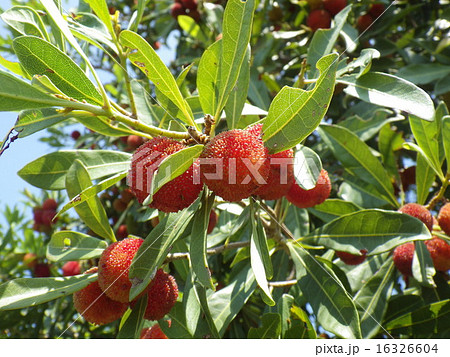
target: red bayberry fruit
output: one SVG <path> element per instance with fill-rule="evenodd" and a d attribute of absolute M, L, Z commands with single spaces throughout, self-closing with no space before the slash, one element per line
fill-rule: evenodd
<path fill-rule="evenodd" d="M 439 225 L 444 232 L 448 235 L 450 236 L 450 203 L 448 203 L 441 207 L 441 208 L 438 215 L 438 221 Z"/>
<path fill-rule="evenodd" d="M 330 28 L 331 22 L 331 16 L 329 12 L 325 10 L 313 10 L 309 15 L 307 19 L 307 26 L 310 27 L 313 32 L 320 28 Z"/>
<path fill-rule="evenodd" d="M 131 200 L 135 198 L 135 196 L 131 190 L 129 189 L 125 189 L 121 192 L 121 196 L 120 200 L 126 204 L 128 204 Z"/>
<path fill-rule="evenodd" d="M 141 332 L 140 339 L 168 339 L 168 338 L 161 329 L 159 325 L 160 324 L 156 324 L 149 328 L 144 328 Z M 171 320 L 167 320 L 169 328 L 171 325 Z"/>
<path fill-rule="evenodd" d="M 294 154 L 292 148 L 278 153 L 269 155 L 267 151 L 270 168 L 269 175 L 267 179 L 267 183 L 259 187 L 254 193 L 254 194 L 266 200 L 276 200 L 286 195 L 295 180 L 294 175 L 294 169 L 293 160 Z M 262 137 L 262 123 L 253 126 L 248 129 L 249 132 L 259 137 Z"/>
<path fill-rule="evenodd" d="M 71 261 L 67 262 L 62 266 L 63 276 L 72 276 L 80 274 L 81 270 L 81 267 L 79 262 L 77 261 Z"/>
<path fill-rule="evenodd" d="M 44 211 L 43 210 L 41 207 L 35 207 L 33 210 L 33 218 L 35 222 L 35 224 L 39 225 L 43 223 L 42 219 L 42 215 Z"/>
<path fill-rule="evenodd" d="M 99 285 L 109 298 L 113 299 L 113 300 L 125 303 L 129 301 L 129 294 L 132 284 L 128 277 L 129 268 L 134 257 L 139 248 L 143 244 L 143 239 L 138 239 L 128 238 L 112 244 L 104 250 L 99 260 L 98 277 L 98 281 Z"/>
<path fill-rule="evenodd" d="M 51 274 L 49 265 L 46 263 L 39 263 L 35 265 L 34 270 L 34 276 L 39 278 L 40 277 L 50 277 Z"/>
<path fill-rule="evenodd" d="M 127 145 L 130 150 L 134 150 L 144 143 L 144 139 L 140 136 L 134 135 L 129 135 L 127 138 Z"/>
<path fill-rule="evenodd" d="M 74 130 L 73 132 L 72 130 L 71 137 L 75 140 L 77 140 L 81 135 L 79 131 L 78 130 Z"/>
<path fill-rule="evenodd" d="M 347 6 L 347 0 L 323 0 L 323 4 L 324 8 L 334 16 Z"/>
<path fill-rule="evenodd" d="M 412 262 L 414 254 L 415 248 L 413 242 L 409 242 L 398 246 L 394 249 L 393 256 L 393 260 L 396 267 L 405 277 L 412 276 Z"/>
<path fill-rule="evenodd" d="M 380 3 L 375 3 L 371 5 L 368 11 L 371 16 L 375 19 L 382 15 L 385 10 L 385 8 L 384 4 Z"/>
<path fill-rule="evenodd" d="M 331 190 L 331 183 L 328 174 L 326 170 L 322 169 L 317 181 L 316 185 L 313 189 L 307 190 L 302 189 L 295 181 L 291 187 L 286 196 L 289 202 L 300 208 L 305 208 L 312 207 L 321 203 L 325 201 L 329 197 Z"/>
<path fill-rule="evenodd" d="M 433 239 L 425 241 L 427 248 L 430 253 L 435 269 L 441 271 L 446 271 L 450 269 L 450 245 L 446 243 L 446 241 L 437 237 L 434 237 Z"/>
<path fill-rule="evenodd" d="M 86 287 L 81 290 L 74 293 L 73 296 L 74 308 L 83 316 L 85 320 L 94 324 L 101 325 L 112 322 L 120 318 L 124 314 L 128 307 L 128 304 L 115 301 L 106 296 L 100 287 L 97 281 L 91 283 Z M 85 272 L 85 274 L 91 274 L 97 272 L 97 266 Z"/>
<path fill-rule="evenodd" d="M 186 146 L 175 140 L 164 137 L 155 137 L 138 148 L 138 150 L 133 154 L 131 168 L 128 177 L 128 184 L 140 203 L 144 201 L 149 194 L 152 176 L 158 168 L 161 161 L 168 156 L 176 152 L 185 148 Z M 176 212 L 189 206 L 196 200 L 203 187 L 202 182 L 197 182 L 199 177 L 199 165 L 197 161 L 182 174 L 166 184 L 157 192 L 153 195 L 153 199 L 149 206 L 165 212 Z"/>
<path fill-rule="evenodd" d="M 373 19 L 371 15 L 367 14 L 365 14 L 357 18 L 357 26 L 356 26 L 359 31 L 359 32 L 363 32 L 369 28 L 372 24 L 373 23 Z"/>
<path fill-rule="evenodd" d="M 57 218 L 55 218 L 56 214 L 56 210 L 43 210 L 42 215 L 42 224 L 49 227 L 57 221 Z"/>
<path fill-rule="evenodd" d="M 182 4 L 177 2 L 177 3 L 172 4 L 171 9 L 171 16 L 175 18 L 176 18 L 180 15 L 186 15 L 186 11 Z"/>
<path fill-rule="evenodd" d="M 156 50 L 160 49 L 161 45 L 162 44 L 158 41 L 155 41 L 153 44 L 153 48 Z"/>
<path fill-rule="evenodd" d="M 117 198 L 113 201 L 113 207 L 116 212 L 120 213 L 125 211 L 127 207 L 127 203 L 123 202 L 121 199 Z"/>
<path fill-rule="evenodd" d="M 56 210 L 58 205 L 56 201 L 54 199 L 50 198 L 48 199 L 46 199 L 43 204 L 42 207 L 43 210 Z"/>
<path fill-rule="evenodd" d="M 120 225 L 117 230 L 117 234 L 116 235 L 118 239 L 123 239 L 127 237 L 128 235 L 127 227 L 124 223 L 123 225 Z"/>
<path fill-rule="evenodd" d="M 262 140 L 246 130 L 235 129 L 229 131 L 223 132 L 214 137 L 205 147 L 201 155 L 201 174 L 203 182 L 217 195 L 228 201 L 234 202 L 239 201 L 248 197 L 255 192 L 258 187 L 266 183 L 269 173 L 269 163 L 267 160 L 267 151 L 263 144 Z"/>
<path fill-rule="evenodd" d="M 362 255 L 358 255 L 345 252 L 341 251 L 336 251 L 336 254 L 345 264 L 350 265 L 358 265 L 362 263 L 366 258 L 367 250 L 363 249 L 360 251 Z"/>
<path fill-rule="evenodd" d="M 427 227 L 430 231 L 432 231 L 433 223 L 433 218 L 430 212 L 423 206 L 416 203 L 409 203 L 399 208 L 398 211 L 407 214 L 416 218 L 422 221 Z"/>
<path fill-rule="evenodd" d="M 195 0 L 181 0 L 181 3 L 185 9 L 193 10 L 197 9 L 197 1 Z"/>
<path fill-rule="evenodd" d="M 201 18 L 200 12 L 197 10 L 191 10 L 188 15 L 189 16 L 195 20 L 196 22 L 200 22 Z"/>

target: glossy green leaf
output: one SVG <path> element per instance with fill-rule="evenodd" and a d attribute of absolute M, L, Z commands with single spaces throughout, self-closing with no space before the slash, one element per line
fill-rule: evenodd
<path fill-rule="evenodd" d="M 246 265 L 226 287 L 218 291 L 217 291 L 208 298 L 208 302 L 212 317 L 221 337 L 223 336 L 229 324 L 236 316 L 239 313 L 246 302 L 252 294 L 256 287 L 256 283 L 254 275 L 249 265 Z"/>
<path fill-rule="evenodd" d="M 310 148 L 306 146 L 301 145 L 299 149 L 295 151 L 294 160 L 294 173 L 296 180 L 297 184 L 305 190 L 309 190 L 315 187 L 319 176 L 322 169 L 322 163 L 320 158 L 318 154 Z"/>
<path fill-rule="evenodd" d="M 413 277 L 422 285 L 430 287 L 436 287 L 436 285 L 433 278 L 436 273 L 434 266 L 433 261 L 425 243 L 421 241 L 417 241 L 415 244 L 415 248 L 414 255 L 412 263 L 412 267 Z"/>
<path fill-rule="evenodd" d="M 23 71 L 21 65 L 20 67 L 20 63 L 12 61 L 9 61 L 0 55 L 0 65 L 2 66 L 11 72 L 23 78 L 28 78 L 28 75 Z"/>
<path fill-rule="evenodd" d="M 79 232 L 62 230 L 64 231 L 58 231 L 53 234 L 50 241 L 47 246 L 46 257 L 50 260 L 56 262 L 93 259 L 98 258 L 108 246 L 107 242 L 99 239 Z"/>
<path fill-rule="evenodd" d="M 89 103 L 94 104 L 102 104 L 102 98 L 94 85 L 80 67 L 68 56 L 53 45 L 41 38 L 30 36 L 17 37 L 13 42 L 13 48 L 22 65 L 30 75 L 45 75 L 66 95 L 79 101 L 85 100 Z"/>
<path fill-rule="evenodd" d="M 347 214 L 361 210 L 359 206 L 351 202 L 343 200 L 337 199 L 328 199 L 321 204 L 320 204 L 308 209 L 308 211 L 321 219 L 326 222 L 328 222 Z"/>
<path fill-rule="evenodd" d="M 168 314 L 169 319 L 170 317 L 171 322 L 170 329 L 166 322 L 160 324 L 162 331 L 171 339 L 189 339 L 194 337 L 189 330 L 187 324 L 187 320 L 185 314 L 185 310 L 181 302 L 177 302 Z"/>
<path fill-rule="evenodd" d="M 442 139 L 444 147 L 445 157 L 446 157 L 447 165 L 449 165 L 450 161 L 450 115 L 447 115 L 442 118 Z"/>
<path fill-rule="evenodd" d="M 282 295 L 277 301 L 277 306 L 276 304 L 277 310 L 275 311 L 277 311 L 281 318 L 281 337 L 283 338 L 284 335 L 289 328 L 291 323 L 291 316 L 290 310 L 293 304 L 294 300 L 293 296 L 292 296 L 288 294 L 282 294 Z"/>
<path fill-rule="evenodd" d="M 298 286 L 310 304 L 317 318 L 317 322 L 325 329 L 333 333 L 342 338 L 361 338 L 361 333 L 358 314 L 355 306 L 352 300 L 336 277 L 332 275 L 303 248 L 289 242 L 288 247 L 296 268 L 296 275 L 298 282 Z"/>
<path fill-rule="evenodd" d="M 379 322 L 382 321 L 387 309 L 389 299 L 391 295 L 394 284 L 394 278 L 395 268 L 392 259 L 388 259 L 380 268 L 362 287 L 357 293 L 354 298 L 354 301 L 359 313 L 362 333 L 362 337 L 366 339 L 375 337 L 379 331 L 384 329 Z"/>
<path fill-rule="evenodd" d="M 100 19 L 107 28 L 110 34 L 114 36 L 115 32 L 113 28 L 111 20 L 111 16 L 108 9 L 108 5 L 106 1 L 107 0 L 85 0 L 85 2 L 89 4 L 92 9 L 95 13 Z"/>
<path fill-rule="evenodd" d="M 418 157 L 420 155 L 440 179 L 441 181 L 445 181 L 445 178 L 442 172 L 440 165 L 437 165 L 433 160 L 433 159 L 428 156 L 419 145 L 410 142 L 406 142 L 402 145 L 404 149 L 405 149 L 417 152 Z"/>
<path fill-rule="evenodd" d="M 249 47 L 245 55 L 244 61 L 242 63 L 236 85 L 231 92 L 225 107 L 226 118 L 227 122 L 227 126 L 229 130 L 237 128 L 241 115 L 243 115 L 243 109 L 247 99 L 247 94 L 249 86 L 250 76 L 250 67 L 251 51 Z"/>
<path fill-rule="evenodd" d="M 228 0 L 225 10 L 223 21 L 223 28 L 222 47 L 219 70 L 219 87 L 218 104 L 214 114 L 215 118 L 219 117 L 222 110 L 226 103 L 231 92 L 236 84 L 242 64 L 243 63 L 251 35 L 251 31 L 256 4 L 256 0 L 248 0 L 244 2 L 239 0 Z"/>
<path fill-rule="evenodd" d="M 337 14 L 334 20 L 334 26 L 330 29 L 319 29 L 315 32 L 310 45 L 308 46 L 307 63 L 310 67 L 308 75 L 309 78 L 314 78 L 318 76 L 316 66 L 322 57 L 331 53 L 334 47 L 340 33 L 346 21 L 352 6 L 348 6 Z M 318 66 L 317 68 L 322 72 L 322 71 Z"/>
<path fill-rule="evenodd" d="M 260 217 L 255 215 L 255 207 L 252 203 L 251 208 L 251 214 L 252 232 L 250 240 L 250 256 L 251 266 L 258 284 L 262 291 L 262 297 L 265 303 L 270 306 L 276 305 L 272 297 L 269 288 L 267 280 L 273 277 L 273 269 L 267 242 L 267 238 Z"/>
<path fill-rule="evenodd" d="M 413 240 L 425 240 L 431 238 L 430 232 L 424 224 L 416 218 L 399 212 L 375 209 L 368 209 L 359 211 L 345 215 L 330 222 L 311 232 L 302 242 L 309 244 L 315 244 L 321 246 L 354 254 L 359 254 L 360 250 L 366 249 L 368 255 L 378 254 L 391 250 L 397 246 Z"/>
<path fill-rule="evenodd" d="M 415 84 L 427 84 L 438 80 L 444 77 L 450 73 L 450 68 L 449 66 L 436 63 L 421 63 L 419 64 L 412 64 L 405 66 L 401 67 L 396 74 L 399 77 L 411 82 Z"/>
<path fill-rule="evenodd" d="M 307 313 L 299 307 L 294 305 L 291 309 L 291 315 L 292 317 L 291 326 L 284 336 L 284 338 L 297 339 L 301 338 L 302 339 L 317 339 L 317 335 L 314 327 L 311 322 Z"/>
<path fill-rule="evenodd" d="M 189 106 L 183 97 L 177 84 L 174 77 L 161 59 L 147 41 L 137 34 L 130 31 L 126 30 L 121 32 L 120 37 L 120 42 L 130 49 L 129 60 L 136 66 L 155 84 L 155 86 L 179 108 L 182 114 L 180 119 L 187 124 L 195 126 L 193 120 L 193 115 Z"/>
<path fill-rule="evenodd" d="M 372 60 L 380 57 L 380 52 L 373 48 L 365 48 L 361 50 L 361 55 L 349 63 L 343 68 L 337 71 L 337 77 L 339 77 L 346 73 L 350 73 L 359 68 L 359 73 L 358 71 L 357 77 L 366 74 L 371 69 Z"/>
<path fill-rule="evenodd" d="M 18 172 L 18 175 L 27 182 L 34 186 L 44 189 L 55 190 L 60 190 L 65 188 L 65 178 L 70 167 L 74 160 L 80 160 L 88 170 L 91 179 L 95 180 L 122 172 L 129 169 L 131 155 L 123 152 L 103 150 L 63 150 L 45 155 L 29 163 Z"/>
<path fill-rule="evenodd" d="M 305 209 L 299 208 L 294 205 L 290 204 L 288 205 L 286 219 L 285 217 L 284 222 L 289 229 L 293 236 L 293 237 L 297 239 L 309 233 L 309 218 L 308 211 Z M 284 201 L 288 204 L 287 200 Z"/>
<path fill-rule="evenodd" d="M 134 96 L 138 119 L 143 122 L 150 125 L 154 125 L 156 122 L 151 108 L 150 97 L 143 85 L 140 81 L 136 80 L 132 80 L 131 85 L 132 91 Z"/>
<path fill-rule="evenodd" d="M 197 23 L 193 18 L 187 15 L 178 15 L 177 18 L 178 23 L 182 30 L 183 30 L 190 36 L 194 39 L 195 39 L 205 44 L 206 44 L 210 41 L 208 36 L 204 32 L 202 28 Z"/>
<path fill-rule="evenodd" d="M 370 148 L 354 134 L 347 129 L 334 125 L 328 125 L 322 124 L 318 130 L 321 136 L 327 145 L 332 151 L 334 155 L 351 174 L 373 186 L 379 193 L 381 197 L 391 203 L 394 207 L 398 205 L 394 192 L 390 177 L 386 170 L 379 161 L 372 153 Z"/>
<path fill-rule="evenodd" d="M 75 276 L 65 277 L 37 278 L 22 278 L 11 280 L 0 285 L 0 311 L 5 310 L 19 309 L 40 304 L 62 297 L 70 295 L 77 291 L 82 289 L 91 283 L 97 280 L 97 273 L 93 274 L 84 274 Z"/>
<path fill-rule="evenodd" d="M 218 93 L 220 85 L 220 77 L 219 66 L 222 47 L 222 41 L 220 40 L 214 43 L 207 48 L 201 57 L 198 67 L 197 80 L 197 85 L 201 106 L 204 113 L 207 114 L 213 115 L 216 111 L 218 103 Z"/>
<path fill-rule="evenodd" d="M 202 320 L 203 318 L 207 321 L 209 328 L 211 332 L 211 337 L 216 338 L 220 338 L 220 336 L 215 324 L 213 317 L 212 317 L 207 298 L 207 292 L 206 288 L 196 283 L 194 286 L 195 292 L 197 297 L 199 301 L 202 312 Z"/>
<path fill-rule="evenodd" d="M 33 8 L 26 6 L 14 6 L 7 10 L 0 15 L 0 18 L 7 24 L 22 35 L 26 35 L 37 36 L 48 40 L 48 35 L 44 25 L 39 15 Z"/>
<path fill-rule="evenodd" d="M 402 134 L 396 131 L 392 130 L 390 124 L 386 123 L 381 129 L 378 136 L 378 148 L 381 155 L 383 165 L 393 178 L 394 177 L 400 182 L 400 176 L 398 170 L 396 159 L 395 152 L 396 151 L 401 149 L 404 141 Z"/>
<path fill-rule="evenodd" d="M 301 142 L 309 135 L 313 132 L 320 123 L 328 108 L 333 93 L 335 80 L 335 74 L 337 66 L 337 54 L 330 54 L 320 59 L 317 63 L 317 67 L 320 71 L 320 76 L 315 84 L 313 89 L 305 91 L 306 90 L 285 86 L 276 96 L 270 106 L 268 114 L 263 125 L 263 140 L 271 153 L 279 152 L 293 147 Z"/>
<path fill-rule="evenodd" d="M 343 76 L 336 81 L 347 85 L 344 91 L 348 94 L 367 102 L 382 106 L 401 110 L 419 117 L 425 120 L 432 121 L 434 114 L 434 105 L 429 95 L 424 91 L 410 82 L 392 75 L 378 72 L 370 72 L 358 78 L 357 75 Z"/>
<path fill-rule="evenodd" d="M 392 205 L 388 200 L 381 197 L 380 198 L 380 194 L 372 184 L 365 182 L 354 176 L 344 172 L 343 177 L 345 181 L 341 183 L 340 188 L 339 186 L 338 196 L 345 200 L 353 203 L 361 207 L 366 208 L 382 208 L 387 206 L 391 207 Z"/>
<path fill-rule="evenodd" d="M 279 339 L 281 332 L 281 318 L 280 314 L 276 313 L 265 313 L 261 318 L 262 327 L 255 328 L 251 327 L 248 333 L 248 338 L 253 339 Z"/>
<path fill-rule="evenodd" d="M 416 171 L 416 178 L 415 178 L 417 190 L 417 203 L 421 204 L 421 205 L 425 204 L 430 193 L 430 190 L 436 178 L 436 174 L 434 170 L 430 166 L 426 159 L 419 153 L 417 154 Z"/>
<path fill-rule="evenodd" d="M 116 239 L 110 224 L 106 213 L 99 198 L 97 196 L 93 196 L 82 203 L 74 207 L 81 220 L 93 231 L 100 236 L 114 242 Z M 92 182 L 87 169 L 80 160 L 75 160 L 67 172 L 66 179 L 66 190 L 70 199 L 72 199 L 88 187 L 92 186 Z"/>
<path fill-rule="evenodd" d="M 215 291 L 208 265 L 206 250 L 207 246 L 207 231 L 211 209 L 213 205 L 215 196 L 213 194 L 206 198 L 206 191 L 203 191 L 202 204 L 200 209 L 195 214 L 193 218 L 193 222 L 189 252 L 192 269 L 199 281 L 205 288 L 209 288 Z"/>
<path fill-rule="evenodd" d="M 0 111 L 19 111 L 27 109 L 33 109 L 57 106 L 70 106 L 70 101 L 57 98 L 45 93 L 12 75 L 0 69 L 0 81 L 2 84 L 0 88 Z"/>
<path fill-rule="evenodd" d="M 397 332 L 395 333 L 402 332 L 407 333 L 418 332 L 418 333 L 426 331 L 430 333 L 448 329 L 449 325 L 450 309 L 450 299 L 445 300 L 430 304 L 411 312 L 405 314 L 388 322 L 385 327 L 390 331 Z"/>
<path fill-rule="evenodd" d="M 173 244 L 181 237 L 191 221 L 198 207 L 200 200 L 198 200 L 189 207 L 177 213 L 170 213 L 150 232 L 134 257 L 129 272 L 129 280 L 133 283 L 130 293 L 130 302 L 134 299 L 147 287 L 157 270 L 165 259 Z"/>
<path fill-rule="evenodd" d="M 148 295 L 144 294 L 132 308 L 131 313 L 127 315 L 125 321 L 121 321 L 121 326 L 119 331 L 116 337 L 118 339 L 139 339 L 144 323 L 144 316 L 147 306 Z"/>
<path fill-rule="evenodd" d="M 17 120 L 15 124 L 14 129 L 19 133 L 19 137 L 25 137 L 42 130 L 70 118 L 70 114 L 65 113 L 60 110 L 55 109 L 51 108 L 46 108 L 39 110 L 27 110 L 20 112 Z"/>

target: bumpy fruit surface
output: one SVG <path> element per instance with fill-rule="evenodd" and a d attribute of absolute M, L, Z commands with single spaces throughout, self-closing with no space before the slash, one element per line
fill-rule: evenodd
<path fill-rule="evenodd" d="M 80 274 L 81 270 L 81 267 L 79 262 L 77 261 L 71 261 L 67 262 L 62 266 L 63 276 L 72 276 Z"/>
<path fill-rule="evenodd" d="M 148 298 L 148 302 L 144 317 L 146 320 L 158 320 L 164 317 L 173 307 L 178 297 L 178 287 L 174 277 L 160 269 L 159 269 L 149 285 L 147 294 Z"/>
<path fill-rule="evenodd" d="M 432 231 L 433 225 L 433 218 L 430 212 L 423 206 L 416 203 L 409 203 L 399 208 L 398 211 L 409 215 L 419 219 L 420 220 L 425 224 L 430 231 Z"/>
<path fill-rule="evenodd" d="M 140 339 L 168 339 L 168 338 L 161 329 L 159 325 L 160 324 L 156 324 L 151 327 L 148 328 L 144 328 L 141 332 Z M 168 320 L 168 322 L 169 328 L 171 324 L 171 320 Z"/>
<path fill-rule="evenodd" d="M 266 179 L 267 183 L 259 187 L 253 194 L 256 195 L 265 200 L 276 200 L 286 195 L 295 180 L 294 175 L 294 167 L 293 163 L 294 153 L 292 149 L 290 149 L 274 154 L 267 154 L 270 169 L 268 178 Z M 259 123 L 247 129 L 251 133 L 259 137 L 262 137 L 262 128 L 263 124 Z"/>
<path fill-rule="evenodd" d="M 168 156 L 185 148 L 186 146 L 175 140 L 164 137 L 155 137 L 138 148 L 136 152 L 133 154 L 131 168 L 127 180 L 128 184 L 140 203 L 144 201 L 149 194 L 151 182 L 151 178 L 159 166 L 162 160 Z M 195 201 L 202 189 L 202 184 L 199 182 L 194 182 L 194 178 L 199 178 L 199 164 L 196 162 L 182 174 L 164 185 L 157 193 L 153 195 L 153 200 L 149 206 L 165 212 L 176 212 L 189 206 Z"/>
<path fill-rule="evenodd" d="M 307 190 L 302 189 L 295 181 L 291 187 L 286 196 L 289 202 L 300 208 L 305 208 L 312 207 L 321 203 L 325 201 L 329 197 L 331 190 L 331 183 L 328 174 L 326 170 L 322 169 L 317 181 L 316 185 L 313 189 Z"/>
<path fill-rule="evenodd" d="M 438 221 L 439 225 L 444 232 L 448 235 L 450 236 L 450 203 L 447 203 L 440 209 L 438 217 Z"/>
<path fill-rule="evenodd" d="M 358 265 L 362 263 L 366 258 L 367 251 L 365 250 L 361 250 L 362 255 L 357 255 L 346 252 L 340 251 L 336 251 L 336 254 L 345 264 L 350 265 Z"/>
<path fill-rule="evenodd" d="M 425 241 L 427 248 L 430 253 L 435 269 L 441 271 L 446 271 L 450 269 L 450 245 L 446 243 L 446 241 L 437 237 L 434 237 L 433 239 Z"/>
<path fill-rule="evenodd" d="M 126 303 L 129 301 L 129 294 L 132 284 L 128 278 L 129 268 L 134 257 L 139 248 L 143 244 L 143 239 L 128 238 L 121 241 L 111 244 L 108 248 L 104 250 L 99 260 L 98 279 L 99 285 L 109 298 L 119 302 Z"/>
<path fill-rule="evenodd" d="M 269 173 L 269 163 L 267 160 L 267 151 L 263 144 L 262 140 L 246 130 L 235 129 L 229 131 L 223 132 L 214 137 L 205 147 L 201 155 L 201 173 L 202 181 L 217 195 L 228 201 L 235 202 L 247 198 L 254 193 L 259 186 L 266 183 Z"/>
<path fill-rule="evenodd" d="M 393 256 L 393 260 L 396 267 L 405 277 L 412 276 L 412 264 L 415 248 L 413 242 L 409 242 L 398 246 L 394 249 Z"/>
<path fill-rule="evenodd" d="M 358 17 L 356 26 L 359 31 L 359 32 L 363 32 L 369 28 L 372 24 L 373 23 L 373 19 L 371 15 L 367 14 L 361 15 L 363 16 Z"/>
<path fill-rule="evenodd" d="M 347 6 L 347 0 L 324 0 L 323 3 L 324 8 L 334 16 Z"/>
<path fill-rule="evenodd" d="M 320 28 L 330 28 L 331 22 L 331 15 L 328 11 L 324 10 L 315 10 L 311 12 L 310 13 L 307 19 L 307 26 L 311 28 L 312 31 L 315 31 Z"/>
<path fill-rule="evenodd" d="M 99 325 L 110 323 L 120 318 L 124 313 L 127 310 L 128 304 L 115 301 L 106 296 L 100 287 L 97 281 L 91 283 L 86 287 L 81 290 L 74 293 L 73 296 L 74 308 L 89 322 Z M 97 267 L 94 267 L 86 272 L 86 274 L 91 274 L 97 272 Z"/>

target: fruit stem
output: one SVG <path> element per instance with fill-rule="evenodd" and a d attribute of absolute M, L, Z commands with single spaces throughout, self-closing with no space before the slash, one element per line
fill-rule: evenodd
<path fill-rule="evenodd" d="M 442 183 L 442 185 L 440 189 L 436 195 L 431 199 L 429 203 L 425 206 L 428 210 L 432 210 L 436 204 L 440 201 L 444 199 L 444 195 L 448 186 L 449 186 L 450 182 L 450 172 L 448 172 L 445 177 L 445 178 Z"/>
<path fill-rule="evenodd" d="M 306 58 L 302 61 L 301 65 L 300 74 L 299 72 L 298 78 L 294 84 L 293 87 L 296 88 L 303 88 L 305 84 L 305 76 L 307 64 L 307 62 Z"/>
<path fill-rule="evenodd" d="M 292 286 L 296 284 L 297 284 L 297 280 L 293 279 L 293 280 L 282 281 L 268 282 L 268 285 L 271 287 L 287 287 Z"/>

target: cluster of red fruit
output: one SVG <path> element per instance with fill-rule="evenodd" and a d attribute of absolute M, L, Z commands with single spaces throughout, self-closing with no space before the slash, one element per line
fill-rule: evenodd
<path fill-rule="evenodd" d="M 275 154 L 270 155 L 262 140 L 262 124 L 258 124 L 246 129 L 236 129 L 223 132 L 212 138 L 205 146 L 200 158 L 191 165 L 188 170 L 163 186 L 153 196 L 150 207 L 166 212 L 176 212 L 187 207 L 193 203 L 201 191 L 204 184 L 217 195 L 230 202 L 236 202 L 254 195 L 266 200 L 274 200 L 286 196 L 289 201 L 295 205 L 302 208 L 311 207 L 322 202 L 330 196 L 331 184 L 327 172 L 323 169 L 316 185 L 312 190 L 305 191 L 297 183 L 294 176 L 293 150 L 289 149 Z M 164 158 L 186 147 L 183 143 L 164 137 L 156 137 L 138 148 L 132 158 L 131 169 L 128 176 L 128 184 L 141 204 L 148 195 L 152 176 Z"/>
<path fill-rule="evenodd" d="M 128 277 L 130 265 L 136 253 L 143 242 L 143 239 L 128 238 L 112 244 L 101 254 L 98 266 L 86 271 L 85 274 L 90 274 L 98 272 L 98 279 L 73 295 L 74 305 L 76 309 L 87 321 L 99 325 L 110 323 L 120 318 L 130 305 L 134 306 L 136 300 L 129 302 L 129 295 L 132 284 Z M 178 296 L 178 288 L 175 279 L 160 268 L 145 290 L 138 298 L 147 293 L 148 304 L 143 318 L 150 320 L 158 320 L 164 317 L 171 309 L 175 303 Z"/>
<path fill-rule="evenodd" d="M 175 2 L 171 7 L 171 13 L 172 17 L 176 18 L 180 15 L 185 15 L 189 16 L 195 20 L 197 22 L 199 22 L 201 17 L 199 12 L 198 9 L 198 5 L 197 0 L 175 0 Z"/>
<path fill-rule="evenodd" d="M 422 221 L 431 232 L 433 229 L 434 221 L 446 234 L 450 236 L 450 203 L 448 203 L 441 208 L 437 220 L 433 217 L 428 209 L 423 206 L 416 203 L 410 203 L 401 207 L 398 211 L 414 217 Z M 427 248 L 430 253 L 435 269 L 439 271 L 446 271 L 450 269 L 450 245 L 444 240 L 434 236 L 432 239 L 425 241 Z M 393 258 L 395 266 L 404 275 L 405 280 L 412 275 L 412 263 L 415 249 L 414 242 L 409 242 L 396 247 L 393 252 Z M 367 251 L 362 250 L 360 256 L 344 252 L 337 251 L 336 254 L 343 262 L 349 265 L 356 265 L 362 263 L 366 258 Z"/>
<path fill-rule="evenodd" d="M 331 24 L 331 19 L 343 9 L 347 6 L 347 0 L 310 0 L 308 1 L 311 11 L 307 19 L 307 23 L 308 27 L 310 27 L 313 32 L 320 28 L 330 28 Z"/>
<path fill-rule="evenodd" d="M 33 229 L 39 232 L 43 232 L 48 233 L 51 231 L 51 225 L 57 221 L 57 217 L 55 218 L 57 212 L 56 211 L 58 204 L 54 199 L 49 198 L 45 200 L 42 206 L 38 206 L 33 209 L 33 214 L 34 222 Z"/>

